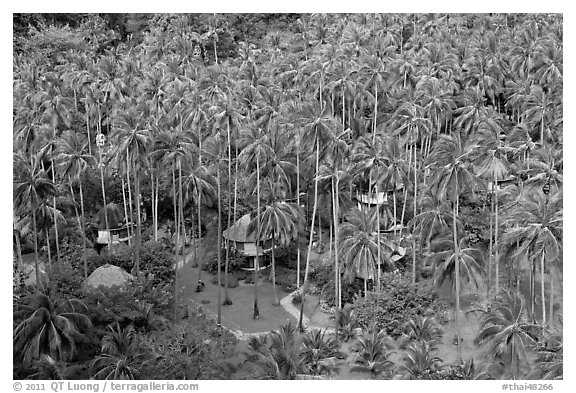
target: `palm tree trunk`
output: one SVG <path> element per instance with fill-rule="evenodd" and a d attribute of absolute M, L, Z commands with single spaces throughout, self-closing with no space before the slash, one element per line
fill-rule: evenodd
<path fill-rule="evenodd" d="M 34 229 L 33 236 L 34 242 L 35 270 L 36 286 L 41 289 L 41 283 L 40 279 L 39 266 L 38 243 L 37 236 L 38 236 L 36 216 L 35 206 L 32 206 L 32 214 Z"/>
<path fill-rule="evenodd" d="M 319 138 L 316 134 L 316 161 L 315 166 L 316 172 L 315 181 L 314 202 L 312 216 L 309 242 L 306 262 L 304 282 L 302 290 L 302 300 L 300 309 L 299 324 L 299 329 L 303 332 L 303 318 L 305 298 L 305 294 L 307 289 L 308 283 L 308 278 L 310 262 L 312 247 L 313 237 L 313 233 L 315 217 L 317 209 L 318 189 L 319 156 Z"/>
<path fill-rule="evenodd" d="M 150 175 L 151 183 L 150 181 L 151 191 L 151 201 L 152 219 L 154 238 L 156 242 L 157 239 L 157 228 L 155 224 L 156 222 L 155 209 L 154 211 L 155 201 L 155 192 L 154 175 L 152 167 L 150 171 Z"/>
<path fill-rule="evenodd" d="M 376 130 L 377 114 L 378 104 L 377 106 L 378 98 L 378 85 L 379 84 L 375 83 L 375 94 L 374 111 L 373 130 L 373 143 L 375 146 L 376 140 Z"/>
<path fill-rule="evenodd" d="M 259 151 L 256 152 L 257 176 L 257 224 L 255 240 L 256 240 L 256 252 L 254 264 L 254 296 L 253 315 L 253 319 L 258 319 L 260 315 L 258 305 L 258 282 L 259 260 L 259 254 L 260 232 L 260 174 L 259 155 Z"/>
<path fill-rule="evenodd" d="M 377 222 L 377 270 L 378 268 L 377 277 L 377 290 L 380 294 L 381 263 L 381 254 L 380 239 L 381 235 L 380 220 L 380 206 L 377 202 L 376 208 Z M 376 195 L 378 199 L 379 191 L 378 182 L 376 182 Z"/>
<path fill-rule="evenodd" d="M 492 280 L 493 250 L 493 225 L 494 203 L 494 182 L 492 182 L 491 189 L 492 187 L 491 202 L 490 210 L 489 233 L 489 254 L 488 267 L 487 288 L 487 296 L 489 299 Z"/>
<path fill-rule="evenodd" d="M 296 182 L 297 180 L 297 190 L 296 194 L 298 209 L 300 209 L 300 165 L 299 161 L 300 139 L 298 139 L 298 144 L 296 150 L 296 159 L 297 177 Z M 300 238 L 300 234 L 298 233 L 296 241 L 297 247 L 297 288 L 300 289 L 300 267 L 301 261 Z M 297 137 L 300 138 L 299 134 Z"/>
<path fill-rule="evenodd" d="M 404 186 L 404 198 L 402 211 L 401 216 L 401 225 L 403 225 L 404 221 L 405 212 L 407 201 L 407 195 L 408 189 L 406 183 Z M 410 164 L 411 160 L 412 154 L 412 148 L 408 149 L 409 154 L 408 161 Z"/>
<path fill-rule="evenodd" d="M 153 208 L 155 212 L 155 217 L 156 219 L 154 224 L 155 228 L 156 242 L 158 239 L 157 237 L 158 233 L 158 209 L 159 189 L 159 178 L 157 175 L 156 180 L 156 191 L 155 202 Z"/>
<path fill-rule="evenodd" d="M 125 183 L 123 177 L 121 177 L 121 182 L 122 192 L 123 202 L 124 212 L 126 219 L 127 222 L 128 220 L 128 213 L 126 199 L 125 187 Z M 128 237 L 128 244 L 131 245 L 131 242 L 129 228 L 127 225 Z"/>
<path fill-rule="evenodd" d="M 337 202 L 337 198 L 335 194 L 335 190 L 334 179 L 332 179 L 332 194 L 333 202 L 332 200 L 333 214 L 334 240 L 334 275 L 335 286 L 334 290 L 336 307 L 339 311 L 338 302 L 338 280 L 339 276 L 338 267 L 338 219 Z M 336 172 L 336 179 L 338 175 Z"/>
<path fill-rule="evenodd" d="M 216 161 L 217 178 L 218 212 L 218 223 L 217 246 L 217 292 L 217 326 L 220 327 L 222 319 L 221 284 L 221 266 L 222 242 L 221 213 L 221 187 L 220 170 L 219 166 L 220 162 Z"/>
<path fill-rule="evenodd" d="M 544 277 L 545 271 L 545 253 L 543 250 L 541 258 L 541 267 L 540 265 L 541 273 L 541 293 L 542 315 L 542 326 L 546 326 L 546 317 L 545 296 L 545 275 Z"/>
<path fill-rule="evenodd" d="M 228 276 L 229 258 L 230 258 L 229 251 L 229 242 L 227 239 L 226 244 L 225 266 L 224 289 L 224 304 L 228 305 L 232 304 L 228 292 Z M 227 122 L 227 128 L 228 136 L 227 140 L 228 144 L 228 193 L 227 200 L 230 201 L 231 189 L 231 183 L 232 179 L 231 176 L 232 172 L 231 151 L 231 143 L 230 124 L 231 123 Z M 231 214 L 230 203 L 228 203 L 227 228 L 230 228 L 231 224 Z"/>
<path fill-rule="evenodd" d="M 141 236 L 141 220 L 140 197 L 140 174 L 138 168 L 135 168 L 135 193 L 137 213 L 136 243 L 135 262 L 136 277 L 139 277 L 140 271 L 140 258 Z"/>
<path fill-rule="evenodd" d="M 175 183 L 176 183 L 174 166 L 172 171 L 173 183 L 173 194 L 174 216 L 175 233 L 176 237 L 175 244 L 175 255 L 174 262 L 175 260 L 174 271 L 175 276 L 174 289 L 174 328 L 176 328 L 176 324 L 178 320 L 177 313 L 178 306 L 179 300 L 179 269 L 178 269 L 180 250 L 180 225 L 179 220 L 177 200 L 176 193 L 176 188 Z"/>
<path fill-rule="evenodd" d="M 128 194 L 129 210 L 130 216 L 128 221 L 132 224 L 134 222 L 133 205 L 133 199 L 131 190 L 130 169 L 130 165 L 128 156 L 129 154 L 129 147 L 127 147 L 126 160 L 126 174 L 127 180 Z M 133 227 L 131 226 L 130 225 L 128 234 L 130 239 L 134 234 Z"/>
<path fill-rule="evenodd" d="M 88 97 L 86 96 L 85 110 L 86 114 L 86 123 L 87 139 L 88 143 L 89 155 L 92 155 L 91 148 L 91 141 L 89 125 L 89 116 L 88 101 Z"/>
<path fill-rule="evenodd" d="M 61 261 L 60 260 L 59 238 L 58 225 L 56 215 L 56 196 L 53 196 L 54 218 L 55 241 L 57 262 Z M 51 159 L 52 180 L 54 184 L 56 184 L 55 179 L 54 161 L 52 160 Z"/>
<path fill-rule="evenodd" d="M 274 297 L 274 301 L 273 305 L 275 306 L 279 306 L 280 304 L 279 300 L 278 299 L 276 285 L 276 281 L 275 260 L 275 239 L 273 236 L 272 241 L 272 248 L 271 252 L 272 258 L 272 268 L 271 266 L 272 274 L 272 284 Z"/>
<path fill-rule="evenodd" d="M 47 220 L 45 219 L 44 231 L 46 236 L 46 242 L 48 261 L 48 271 L 50 272 L 52 269 L 52 261 L 51 254 L 50 239 L 49 232 L 47 224 Z"/>
<path fill-rule="evenodd" d="M 397 185 L 393 184 L 394 189 L 393 192 L 393 206 L 394 224 L 394 236 L 398 235 L 397 234 L 396 226 L 397 222 L 397 208 L 396 203 L 397 205 L 396 196 L 396 186 Z"/>
<path fill-rule="evenodd" d="M 495 266 L 495 290 L 497 294 L 499 291 L 499 263 L 498 240 L 498 229 L 499 231 L 498 222 L 498 191 L 496 188 L 495 197 L 495 216 L 494 239 L 494 248 L 495 256 L 494 260 Z M 496 181 L 496 179 L 493 180 Z"/>
<path fill-rule="evenodd" d="M 198 267 L 198 282 L 202 281 L 201 280 L 202 266 L 202 258 L 198 258 L 198 254 L 199 255 L 202 248 L 201 221 L 201 200 L 202 192 L 200 185 L 197 190 L 197 220 L 198 236 L 198 240 L 197 247 L 194 248 L 194 259 L 195 263 Z"/>
<path fill-rule="evenodd" d="M 548 320 L 549 320 L 551 324 L 553 321 L 553 312 L 554 312 L 553 308 L 554 302 L 553 304 L 554 296 L 554 279 L 552 270 L 552 266 L 549 267 L 550 282 L 550 286 L 549 291 L 550 291 L 549 310 Z"/>
<path fill-rule="evenodd" d="M 457 235 L 457 225 L 456 218 L 458 214 L 457 207 L 459 198 L 457 193 L 456 198 L 456 202 L 454 206 L 453 219 L 453 230 L 455 257 L 455 286 L 456 308 L 455 321 L 456 327 L 457 349 L 457 357 L 459 362 L 463 362 L 462 361 L 460 337 L 460 272 L 459 247 Z M 456 176 L 456 190 L 458 190 L 458 180 Z"/>
<path fill-rule="evenodd" d="M 414 190 L 413 213 L 413 217 L 416 217 L 417 213 L 417 188 L 418 190 L 417 183 L 417 163 L 416 146 L 414 142 L 412 149 L 414 150 Z M 412 278 L 412 282 L 415 283 L 416 281 L 416 238 L 415 234 L 412 235 L 413 241 L 413 255 Z M 415 232 L 415 225 L 414 230 Z"/>
<path fill-rule="evenodd" d="M 80 230 L 82 234 L 83 242 L 83 254 L 84 270 L 85 278 L 87 278 L 88 277 L 87 272 L 87 259 L 86 252 L 87 246 L 85 230 L 85 216 L 84 207 L 83 190 L 82 183 L 81 179 L 79 179 L 79 183 L 80 203 L 81 207 L 82 221 L 80 225 Z"/>
<path fill-rule="evenodd" d="M 13 229 L 15 233 L 15 234 L 14 238 L 16 243 L 17 261 L 18 263 L 17 268 L 19 272 L 23 272 L 23 264 L 22 253 L 20 237 L 20 232 L 16 230 L 14 226 Z"/>

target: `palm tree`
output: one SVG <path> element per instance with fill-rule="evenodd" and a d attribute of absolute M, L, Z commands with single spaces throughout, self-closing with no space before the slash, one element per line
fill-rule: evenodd
<path fill-rule="evenodd" d="M 524 259 L 531 262 L 532 266 L 536 266 L 538 259 L 540 260 L 542 313 L 542 325 L 546 325 L 545 288 L 545 262 L 548 262 L 549 269 L 556 263 L 561 253 L 563 213 L 562 204 L 562 191 L 558 190 L 553 195 L 547 195 L 538 188 L 530 188 L 525 191 L 516 207 L 506 221 L 504 225 L 510 228 L 505 234 L 503 240 L 503 248 L 515 247 L 519 243 L 518 249 L 513 253 L 513 258 L 519 260 Z M 551 284 L 554 276 L 550 274 Z"/>
<path fill-rule="evenodd" d="M 247 172 L 252 174 L 255 169 L 256 183 L 256 197 L 257 201 L 256 234 L 255 239 L 261 239 L 260 216 L 260 187 L 261 165 L 264 165 L 273 153 L 267 140 L 267 135 L 262 132 L 260 128 L 254 128 L 249 131 L 244 133 L 243 138 L 245 147 L 238 158 L 243 164 Z M 255 285 L 254 296 L 254 308 L 253 319 L 259 318 L 258 299 L 258 274 L 259 266 L 258 249 L 255 256 L 254 275 L 254 281 Z"/>
<path fill-rule="evenodd" d="M 134 380 L 137 375 L 143 354 L 135 337 L 134 327 L 130 325 L 122 329 L 117 321 L 116 327 L 108 326 L 109 331 L 102 340 L 101 349 L 101 354 L 96 357 L 91 366 L 91 370 L 94 379 L 107 380 Z"/>
<path fill-rule="evenodd" d="M 57 361 L 61 360 L 68 361 L 74 357 L 76 350 L 75 342 L 82 336 L 81 331 L 91 327 L 91 321 L 85 314 L 89 311 L 84 303 L 76 299 L 56 299 L 44 293 L 36 292 L 36 293 L 25 296 L 18 305 L 18 310 L 15 315 L 15 319 L 23 318 L 13 331 L 13 341 L 14 351 L 26 365 L 45 354 Z"/>
<path fill-rule="evenodd" d="M 82 236 L 83 244 L 84 275 L 86 279 L 88 275 L 87 269 L 86 248 L 85 219 L 84 202 L 82 180 L 82 176 L 86 171 L 90 164 L 94 159 L 92 155 L 86 153 L 85 149 L 88 143 L 84 141 L 75 133 L 71 131 L 66 131 L 58 141 L 58 152 L 56 158 L 57 165 L 60 173 L 63 178 L 68 179 L 70 191 L 75 202 L 73 186 L 74 182 L 78 182 L 80 200 L 81 214 L 81 220 L 76 209 L 76 214 L 80 231 Z M 76 205 L 74 201 L 75 210 Z"/>
<path fill-rule="evenodd" d="M 411 343 L 423 341 L 428 343 L 433 347 L 441 343 L 443 333 L 442 329 L 433 316 L 427 315 L 422 316 L 420 315 L 416 315 L 407 322 L 405 326 L 405 333 L 402 339 L 401 347 L 405 347 Z"/>
<path fill-rule="evenodd" d="M 44 172 L 40 168 L 37 159 L 32 158 L 30 163 L 22 157 L 15 155 L 16 162 L 13 167 L 18 169 L 17 180 L 14 182 L 13 199 L 16 212 L 20 215 L 32 215 L 33 232 L 35 259 L 36 286 L 41 286 L 40 278 L 38 250 L 38 239 L 37 212 L 41 205 L 45 203 L 48 197 L 55 194 L 56 190 L 54 184 L 49 180 L 44 177 Z"/>
<path fill-rule="evenodd" d="M 361 335 L 356 338 L 357 342 L 352 350 L 356 353 L 354 361 L 355 365 L 349 370 L 355 372 L 359 371 L 364 372 L 368 371 L 373 379 L 382 374 L 389 378 L 394 371 L 395 365 L 389 358 L 393 353 L 390 349 L 393 348 L 391 339 L 386 335 L 385 330 L 377 328 L 376 325 L 372 325 L 371 327 L 363 331 Z"/>
<path fill-rule="evenodd" d="M 434 163 L 436 168 L 431 183 L 431 190 L 440 200 L 452 199 L 452 209 L 453 251 L 455 291 L 456 301 L 456 329 L 458 349 L 458 358 L 461 359 L 459 315 L 460 305 L 460 264 L 462 259 L 459 255 L 461 242 L 458 238 L 458 227 L 459 197 L 460 193 L 466 190 L 473 190 L 472 186 L 475 182 L 475 177 L 472 172 L 471 165 L 471 158 L 475 152 L 475 146 L 471 145 L 464 145 L 460 131 L 456 131 L 450 136 L 441 136 L 429 158 Z"/>
<path fill-rule="evenodd" d="M 451 282 L 456 302 L 456 338 L 460 343 L 460 283 L 463 278 L 466 283 L 471 283 L 478 289 L 478 280 L 483 271 L 481 265 L 483 261 L 483 253 L 478 249 L 469 247 L 467 238 L 463 236 L 455 247 L 452 239 L 441 239 L 435 242 L 432 248 L 434 253 L 431 257 L 431 263 L 434 268 L 435 280 L 435 285 L 440 288 L 445 281 Z M 461 352 L 458 350 L 458 357 L 461 361 Z"/>
<path fill-rule="evenodd" d="M 275 257 L 275 246 L 285 246 L 289 245 L 291 241 L 297 238 L 298 234 L 298 222 L 302 219 L 299 207 L 294 204 L 281 201 L 272 201 L 270 204 L 261 208 L 261 212 L 252 212 L 251 216 L 253 220 L 258 215 L 260 219 L 260 238 L 257 238 L 257 243 L 266 241 L 268 239 L 272 239 L 271 251 L 272 259 L 272 281 L 274 296 L 274 305 L 279 305 L 280 303 L 278 299 L 276 290 Z M 253 233 L 257 226 L 255 221 L 252 221 L 248 228 L 248 234 Z"/>
<path fill-rule="evenodd" d="M 415 379 L 426 378 L 427 374 L 436 370 L 437 370 L 442 361 L 440 357 L 436 356 L 436 350 L 435 346 L 426 341 L 414 341 L 408 345 L 408 347 L 403 357 L 403 364 L 399 366 L 399 371 L 403 371 L 404 375 L 407 379 Z"/>
<path fill-rule="evenodd" d="M 480 330 L 474 341 L 478 345 L 486 344 L 489 348 L 489 355 L 492 361 L 501 360 L 508 364 L 512 375 L 512 379 L 518 379 L 522 364 L 528 364 L 530 356 L 528 352 L 529 346 L 536 342 L 538 335 L 538 326 L 528 323 L 525 316 L 525 302 L 519 295 L 503 290 L 490 305 L 482 320 Z"/>
<path fill-rule="evenodd" d="M 140 272 L 141 225 L 140 190 L 140 176 L 143 169 L 147 167 L 148 161 L 147 155 L 149 144 L 151 140 L 151 135 L 149 130 L 140 128 L 138 112 L 134 108 L 130 108 L 119 117 L 118 122 L 119 127 L 126 135 L 112 152 L 112 156 L 117 156 L 125 157 L 133 170 L 134 175 L 135 195 L 135 204 L 137 211 L 136 250 L 135 257 L 135 263 L 134 268 L 137 276 Z"/>
<path fill-rule="evenodd" d="M 376 270 L 381 265 L 377 263 L 378 254 L 383 255 L 384 264 L 384 268 L 391 268 L 393 264 L 389 257 L 392 252 L 392 246 L 391 242 L 378 242 L 376 234 L 376 218 L 372 211 L 353 209 L 348 212 L 347 221 L 340 225 L 340 245 L 341 259 L 344 265 L 344 274 L 350 282 L 357 276 L 363 276 L 364 280 L 364 292 L 366 297 L 368 289 L 367 281 L 370 279 L 376 280 L 378 276 Z M 383 252 L 379 252 L 377 248 L 381 248 Z"/>

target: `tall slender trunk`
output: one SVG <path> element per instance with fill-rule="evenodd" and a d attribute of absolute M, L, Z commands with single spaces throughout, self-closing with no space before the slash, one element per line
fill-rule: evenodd
<path fill-rule="evenodd" d="M 217 228 L 218 232 L 217 237 L 217 292 L 217 325 L 221 326 L 222 317 L 221 286 L 221 266 L 222 242 L 221 213 L 221 187 L 220 170 L 219 166 L 220 162 L 218 161 L 216 162 L 217 178 L 217 183 L 218 206 L 217 205 L 218 213 L 218 224 Z"/>
<path fill-rule="evenodd" d="M 155 241 L 159 240 L 158 239 L 157 237 L 158 233 L 158 209 L 159 189 L 159 178 L 157 175 L 156 180 L 156 191 L 155 202 L 153 208 L 155 212 L 155 217 L 156 219 L 154 224 L 155 228 Z"/>
<path fill-rule="evenodd" d="M 378 85 L 379 84 L 375 83 L 375 93 L 374 112 L 373 131 L 373 143 L 375 146 L 376 140 L 376 128 L 377 116 L 378 104 L 377 106 L 378 98 Z"/>
<path fill-rule="evenodd" d="M 130 215 L 129 219 L 130 225 L 128 231 L 129 238 L 132 238 L 134 236 L 134 232 L 132 224 L 134 223 L 133 202 L 133 198 L 131 190 L 130 167 L 129 159 L 128 157 L 129 153 L 129 149 L 127 146 L 126 165 L 126 171 L 128 194 L 129 211 Z M 131 245 L 131 239 L 130 242 Z"/>
<path fill-rule="evenodd" d="M 377 222 L 377 270 L 378 268 L 377 275 L 377 286 L 377 290 L 379 294 L 381 288 L 380 284 L 381 274 L 381 245 L 380 240 L 381 236 L 380 219 L 380 206 L 377 202 L 376 208 Z M 376 182 L 376 196 L 378 202 L 379 190 L 378 182 Z"/>
<path fill-rule="evenodd" d="M 456 202 L 454 206 L 453 219 L 453 230 L 455 258 L 455 286 L 456 308 L 455 321 L 456 327 L 457 349 L 457 353 L 458 361 L 462 362 L 461 346 L 460 339 L 461 341 L 460 328 L 460 266 L 459 245 L 457 235 L 457 223 L 456 218 L 458 215 L 458 201 L 459 197 L 457 193 L 456 198 Z M 458 190 L 458 180 L 456 176 L 456 190 Z"/>
<path fill-rule="evenodd" d="M 198 272 L 198 281 L 201 282 L 202 264 L 202 258 L 198 258 L 202 249 L 202 243 L 201 220 L 201 209 L 202 191 L 200 186 L 197 190 L 197 218 L 198 238 L 197 247 L 194 248 L 194 257 L 195 265 L 197 265 L 199 269 Z"/>
<path fill-rule="evenodd" d="M 85 217 L 84 204 L 83 191 L 82 182 L 80 178 L 79 181 L 79 186 L 80 200 L 82 220 L 80 227 L 80 230 L 82 234 L 83 242 L 83 254 L 84 270 L 85 278 L 87 278 L 88 277 L 87 272 L 87 257 L 86 252 L 87 246 L 85 230 Z"/>
<path fill-rule="evenodd" d="M 304 329 L 303 324 L 303 316 L 304 310 L 305 296 L 308 285 L 308 278 L 310 262 L 312 247 L 313 237 L 313 233 L 315 217 L 317 209 L 318 189 L 318 182 L 319 160 L 319 139 L 316 134 L 316 162 L 315 167 L 316 171 L 314 193 L 314 203 L 311 223 L 310 236 L 309 242 L 306 262 L 304 282 L 302 290 L 302 298 L 300 310 L 299 323 L 299 328 L 301 331 Z"/>
<path fill-rule="evenodd" d="M 397 234 L 396 226 L 397 222 L 397 211 L 396 190 L 396 186 L 397 185 L 393 184 L 394 189 L 393 192 L 393 206 L 394 224 L 394 236 L 398 235 Z"/>
<path fill-rule="evenodd" d="M 489 229 L 489 255 L 488 266 L 487 289 L 487 296 L 489 299 L 491 287 L 492 281 L 492 276 L 493 254 L 493 224 L 494 216 L 493 218 L 494 210 L 494 182 L 492 182 L 491 189 L 492 187 L 490 212 Z"/>
<path fill-rule="evenodd" d="M 256 252 L 254 266 L 254 294 L 253 315 L 253 319 L 258 319 L 260 315 L 258 305 L 258 283 L 259 261 L 259 254 L 260 232 L 260 171 L 259 156 L 259 152 L 256 153 L 257 175 L 257 224 L 255 240 L 256 240 Z"/>
<path fill-rule="evenodd" d="M 271 252 L 272 260 L 271 272 L 272 278 L 272 285 L 274 297 L 274 301 L 273 305 L 279 307 L 280 303 L 278 299 L 276 285 L 276 280 L 275 259 L 275 239 L 276 238 L 272 237 L 272 248 Z"/>
<path fill-rule="evenodd" d="M 56 251 L 56 256 L 58 263 L 60 260 L 59 236 L 58 228 L 58 225 L 56 215 L 56 197 L 54 194 L 53 198 L 54 218 L 55 241 Z M 51 163 L 52 179 L 53 183 L 56 184 L 55 179 L 54 161 L 52 160 L 51 159 Z"/>
<path fill-rule="evenodd" d="M 33 235 L 34 243 L 34 252 L 35 260 L 34 258 L 35 266 L 35 270 L 36 286 L 41 289 L 41 283 L 40 279 L 39 266 L 38 243 L 38 238 L 37 240 L 38 235 L 36 215 L 36 211 L 35 206 L 32 206 L 32 214 L 34 229 Z"/>
<path fill-rule="evenodd" d="M 51 254 L 50 239 L 49 232 L 46 218 L 45 221 L 44 230 L 46 237 L 46 242 L 48 261 L 48 271 L 51 272 L 52 268 L 52 261 Z"/>
<path fill-rule="evenodd" d="M 546 326 L 546 317 L 545 296 L 545 251 L 542 252 L 541 261 L 541 267 L 540 265 L 541 273 L 541 292 L 542 322 L 542 326 Z"/>
<path fill-rule="evenodd" d="M 228 273 L 230 253 L 229 246 L 229 242 L 227 239 L 226 244 L 225 266 L 224 289 L 224 304 L 228 305 L 232 303 L 229 297 L 228 290 Z M 230 201 L 231 189 L 231 184 L 232 180 L 231 176 L 232 172 L 231 151 L 231 143 L 230 124 L 231 123 L 227 122 L 228 141 L 228 193 L 227 200 Z M 231 224 L 231 216 L 232 212 L 230 208 L 230 203 L 228 203 L 227 222 L 227 228 L 230 228 Z"/>
<path fill-rule="evenodd" d="M 553 321 L 554 303 L 553 304 L 554 298 L 554 278 L 552 268 L 552 266 L 549 266 L 550 283 L 549 294 L 549 311 L 548 320 L 549 320 L 551 324 Z"/>
<path fill-rule="evenodd" d="M 498 212 L 499 208 L 498 203 L 498 190 L 496 187 L 495 198 L 495 216 L 494 239 L 494 249 L 495 257 L 494 255 L 495 273 L 495 289 L 496 293 L 499 293 L 499 262 L 498 239 L 498 233 L 499 229 L 498 224 Z M 496 179 L 495 180 L 496 183 Z"/>
<path fill-rule="evenodd" d="M 338 173 L 336 173 L 336 187 L 334 184 L 334 179 L 332 179 L 332 195 L 333 199 L 332 203 L 333 209 L 333 216 L 334 238 L 334 265 L 335 297 L 336 309 L 339 310 L 338 297 L 339 293 L 338 292 L 339 288 L 338 284 L 339 280 L 339 271 L 338 248 L 338 202 L 337 197 L 338 177 Z"/>
<path fill-rule="evenodd" d="M 299 158 L 300 142 L 300 137 L 298 134 L 298 143 L 296 151 L 296 159 L 297 177 L 296 182 L 297 180 L 297 190 L 296 194 L 298 209 L 300 209 L 300 162 Z M 297 288 L 300 289 L 300 268 L 301 260 L 300 239 L 300 235 L 299 232 L 296 240 L 297 246 Z M 307 208 L 308 210 L 308 205 Z"/>
<path fill-rule="evenodd" d="M 151 183 L 150 181 L 151 191 L 151 207 L 152 221 L 154 237 L 155 241 L 157 240 L 157 233 L 156 218 L 154 206 L 155 206 L 155 192 L 154 173 L 153 168 L 151 168 L 150 171 L 150 175 Z"/>
<path fill-rule="evenodd" d="M 86 114 L 86 123 L 87 139 L 88 143 L 89 155 L 92 155 L 91 148 L 91 141 L 89 125 L 89 113 L 87 99 L 88 97 L 86 96 L 85 110 Z"/>
<path fill-rule="evenodd" d="M 416 147 L 415 142 L 413 146 L 414 154 L 414 190 L 413 213 L 413 217 L 416 217 L 417 213 L 417 191 L 418 187 L 417 180 L 417 162 Z M 415 283 L 416 281 L 416 237 L 414 233 L 412 237 L 413 241 L 413 255 L 412 278 L 412 282 Z M 414 230 L 415 232 L 415 225 Z"/>
<path fill-rule="evenodd" d="M 121 177 L 121 182 L 122 192 L 123 202 L 124 214 L 126 218 L 126 221 L 128 221 L 128 211 L 126 198 L 125 185 L 124 179 L 125 178 Z M 128 244 L 131 245 L 131 243 L 130 234 L 129 229 L 127 225 L 128 239 Z"/>
<path fill-rule="evenodd" d="M 407 195 L 408 189 L 407 184 L 404 184 L 404 190 L 403 195 L 404 193 L 404 198 L 401 216 L 401 225 L 403 225 L 404 221 L 405 211 L 407 203 Z M 408 160 L 409 164 L 411 161 L 412 154 L 412 150 L 411 148 L 407 150 L 409 154 Z M 407 177 L 408 179 L 408 174 Z"/>
<path fill-rule="evenodd" d="M 136 276 L 138 279 L 140 272 L 140 259 L 141 237 L 141 220 L 140 197 L 140 174 L 138 168 L 135 168 L 135 195 L 136 201 L 135 201 L 137 212 L 137 217 L 136 240 L 135 265 Z"/>

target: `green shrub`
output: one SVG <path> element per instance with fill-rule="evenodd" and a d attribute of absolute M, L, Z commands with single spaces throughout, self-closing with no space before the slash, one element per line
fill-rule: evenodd
<path fill-rule="evenodd" d="M 380 293 L 369 292 L 366 297 L 359 297 L 354 301 L 353 306 L 356 312 L 358 323 L 367 326 L 376 323 L 379 328 L 385 329 L 388 335 L 396 338 L 402 335 L 405 324 L 416 315 L 423 314 L 427 309 L 437 307 L 437 294 L 433 287 L 426 283 L 420 282 L 413 284 L 410 278 L 391 273 L 383 273 Z"/>

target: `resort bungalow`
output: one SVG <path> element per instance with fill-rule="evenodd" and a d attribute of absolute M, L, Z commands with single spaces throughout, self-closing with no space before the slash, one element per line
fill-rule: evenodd
<path fill-rule="evenodd" d="M 110 239 L 111 244 L 117 244 L 121 242 L 125 242 L 129 240 L 134 231 L 134 225 L 131 223 L 125 223 L 121 209 L 117 204 L 111 203 L 106 206 L 106 213 L 108 217 L 109 231 L 106 228 L 106 219 L 104 215 L 104 208 L 97 213 L 94 222 L 94 224 L 98 232 L 96 243 L 102 245 L 107 245 Z"/>
<path fill-rule="evenodd" d="M 392 189 L 387 190 L 376 193 L 374 192 L 361 192 L 357 193 L 356 198 L 358 205 L 359 210 L 375 206 L 379 206 L 387 202 L 390 197 L 394 191 L 403 190 L 403 185 L 401 184 L 396 187 L 396 190 Z"/>
<path fill-rule="evenodd" d="M 257 245 L 255 239 L 255 231 L 248 235 L 248 227 L 251 221 L 250 214 L 246 214 L 239 219 L 229 228 L 223 231 L 222 235 L 224 239 L 228 240 L 230 247 L 241 255 L 246 256 L 248 260 L 248 265 L 241 267 L 244 270 L 249 270 L 253 271 L 255 268 L 256 256 L 259 255 L 259 266 L 256 266 L 258 270 L 264 269 L 268 266 L 262 266 L 264 260 L 263 256 L 271 250 L 271 241 L 268 240 Z"/>
<path fill-rule="evenodd" d="M 507 186 L 513 184 L 515 184 L 517 180 L 516 176 L 512 175 L 509 176 L 502 179 L 497 179 L 496 182 L 495 186 L 495 190 L 501 190 Z M 494 183 L 490 181 L 488 182 L 487 183 L 487 188 L 488 192 L 491 192 L 492 188 L 492 183 Z"/>

